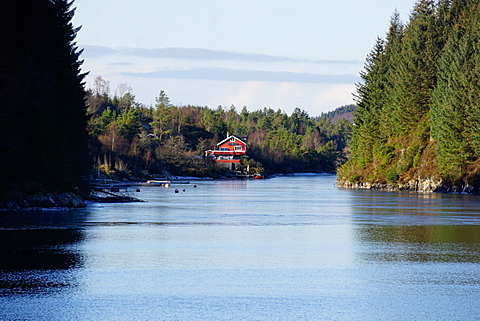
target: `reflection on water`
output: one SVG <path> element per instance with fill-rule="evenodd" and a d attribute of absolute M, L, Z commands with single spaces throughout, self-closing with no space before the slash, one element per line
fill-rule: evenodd
<path fill-rule="evenodd" d="M 139 195 L 146 203 L 92 204 L 85 209 L 66 212 L 0 213 L 0 319 L 58 320 L 391 320 L 475 320 L 480 314 L 480 274 L 480 196 L 392 193 L 338 189 L 333 176 L 310 176 L 306 177 L 286 177 L 257 181 L 200 181 L 179 187 L 180 193 L 164 187 L 144 187 Z"/>
<path fill-rule="evenodd" d="M 374 191 L 354 191 L 355 199 L 351 207 L 352 214 L 356 222 L 354 233 L 358 246 L 357 257 L 368 262 L 459 262 L 480 263 L 480 198 L 476 195 L 441 194 L 429 193 L 424 194 L 410 193 L 394 193 Z"/>
<path fill-rule="evenodd" d="M 73 270 L 83 267 L 83 256 L 75 250 L 75 246 L 84 239 L 84 231 L 65 227 L 65 225 L 76 224 L 70 212 L 15 212 L 13 213 L 1 213 L 2 220 L 0 226 L 0 272 L 0 296 L 16 293 L 48 293 L 70 288 L 76 285 L 76 279 Z"/>
<path fill-rule="evenodd" d="M 432 225 L 471 224 L 478 225 L 480 218 L 480 197 L 476 195 L 443 194 L 433 193 L 397 193 L 377 191 L 353 191 L 354 199 L 352 203 L 352 213 L 359 222 L 379 224 L 412 225 Z"/>
<path fill-rule="evenodd" d="M 372 262 L 393 261 L 432 262 L 459 262 L 480 263 L 480 226 L 460 225 L 447 226 L 443 225 L 413 226 L 369 225 L 359 225 L 355 230 L 355 234 L 363 248 L 358 254 L 361 259 Z"/>
<path fill-rule="evenodd" d="M 2 246 L 0 249 L 0 255 L 3 259 L 0 263 L 0 269 L 8 271 L 23 270 L 58 270 L 81 267 L 82 261 L 77 254 L 69 250 L 69 246 L 81 241 L 84 235 L 81 231 L 69 229 L 51 229 L 27 230 L 23 229 L 21 230 L 0 230 L 0 243 Z"/>
<path fill-rule="evenodd" d="M 480 244 L 480 226 L 463 226 L 453 225 L 449 226 L 441 225 L 415 226 L 400 226 L 378 225 L 359 225 L 356 230 L 358 238 L 362 242 L 382 242 L 398 244 L 427 244 L 431 245 L 452 244 L 457 244 L 461 246 L 475 246 Z"/>

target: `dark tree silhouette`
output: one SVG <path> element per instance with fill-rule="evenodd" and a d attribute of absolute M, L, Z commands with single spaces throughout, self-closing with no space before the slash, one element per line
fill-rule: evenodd
<path fill-rule="evenodd" d="M 74 28 L 71 22 L 74 12 L 71 8 L 73 1 L 59 0 L 15 0 L 0 5 L 0 190 L 0 197 L 4 198 L 16 194 L 27 194 L 74 191 L 84 186 L 84 177 L 90 166 L 87 148 L 84 77 L 80 70 L 81 63 L 79 59 L 80 53 L 74 41 L 78 28 Z"/>

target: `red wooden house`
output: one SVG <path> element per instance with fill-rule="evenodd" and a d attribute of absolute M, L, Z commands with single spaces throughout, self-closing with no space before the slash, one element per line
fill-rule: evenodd
<path fill-rule="evenodd" d="M 206 150 L 206 156 L 214 159 L 217 164 L 222 165 L 232 170 L 236 169 L 240 163 L 241 156 L 245 155 L 247 147 L 246 138 L 242 138 L 232 135 L 217 144 L 217 149 L 213 150 Z"/>

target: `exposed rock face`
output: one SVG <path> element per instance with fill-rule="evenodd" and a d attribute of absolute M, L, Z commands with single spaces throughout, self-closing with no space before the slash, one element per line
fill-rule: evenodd
<path fill-rule="evenodd" d="M 341 181 L 337 181 L 336 185 L 339 187 L 358 189 L 363 189 L 384 190 L 393 191 L 398 190 L 393 185 L 387 184 L 372 183 L 366 182 L 359 182 Z"/>
<path fill-rule="evenodd" d="M 398 190 L 408 191 L 427 192 L 438 192 L 440 187 L 443 186 L 441 180 L 435 180 L 431 178 L 426 178 L 428 179 L 418 179 L 420 180 L 410 179 L 408 182 L 401 184 L 398 185 Z"/>
<path fill-rule="evenodd" d="M 32 196 L 28 196 L 20 200 L 0 200 L 0 210 L 14 211 L 19 210 L 37 210 L 60 209 L 81 208 L 85 207 L 84 200 L 79 196 L 75 194 L 71 193 L 61 193 L 59 194 L 40 194 Z"/>
<path fill-rule="evenodd" d="M 360 189 L 378 190 L 395 191 L 427 192 L 450 193 L 457 193 L 480 194 L 480 187 L 476 187 L 468 184 L 459 186 L 447 186 L 443 184 L 441 180 L 429 178 L 427 179 L 419 179 L 421 180 L 412 179 L 407 182 L 400 183 L 395 185 L 391 184 L 386 184 L 363 182 L 337 181 L 337 186 L 340 187 Z"/>

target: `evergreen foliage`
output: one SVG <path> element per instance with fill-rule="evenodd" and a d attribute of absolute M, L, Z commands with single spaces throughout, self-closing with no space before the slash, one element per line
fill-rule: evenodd
<path fill-rule="evenodd" d="M 325 117 L 329 121 L 333 123 L 335 123 L 341 119 L 347 119 L 348 121 L 352 121 L 353 119 L 353 112 L 356 110 L 357 106 L 353 104 L 349 105 L 347 105 L 336 108 L 335 110 L 324 113 L 320 113 L 322 114 L 314 119 L 318 121 L 320 118 Z"/>
<path fill-rule="evenodd" d="M 446 185 L 478 185 L 480 142 L 480 11 L 477 1 L 469 0 L 420 0 L 414 5 L 408 24 L 402 25 L 397 12 L 392 17 L 391 24 L 385 39 L 379 39 L 368 59 L 361 76 L 363 81 L 358 86 L 357 109 L 351 145 L 351 159 L 339 170 L 340 180 L 379 183 L 399 184 L 413 180 L 430 179 L 441 179 Z"/>
<path fill-rule="evenodd" d="M 61 0 L 16 0 L 3 5 L 0 11 L 0 38 L 2 45 L 0 51 L 0 138 L 1 145 L 0 166 L 0 197 L 5 198 L 38 193 L 76 191 L 83 186 L 83 178 L 90 166 L 87 148 L 86 119 L 83 82 L 84 74 L 80 74 L 80 52 L 74 42 L 78 28 L 74 28 L 71 22 L 74 12 L 71 1 Z"/>
<path fill-rule="evenodd" d="M 310 172 L 334 172 L 346 159 L 351 131 L 351 122 L 341 118 L 335 125 L 325 117 L 317 118 L 311 117 L 304 111 L 297 108 L 291 115 L 268 108 L 249 112 L 245 106 L 238 112 L 235 106 L 224 108 L 220 106 L 214 110 L 206 107 L 190 106 L 174 106 L 164 91 L 160 91 L 154 107 L 148 107 L 134 101 L 126 107 L 119 106 L 124 97 L 111 96 L 105 90 L 107 82 L 100 77 L 97 82 L 99 87 L 88 91 L 87 100 L 91 114 L 88 129 L 96 144 L 91 144 L 98 168 L 105 173 L 113 175 L 128 175 L 140 176 L 144 173 L 159 174 L 166 172 L 177 175 L 212 176 L 225 174 L 215 164 L 205 157 L 205 151 L 213 148 L 229 134 L 248 137 L 248 155 L 242 161 L 242 165 L 267 173 Z M 134 97 L 129 90 L 123 94 Z M 344 108 L 343 112 L 350 112 Z"/>
<path fill-rule="evenodd" d="M 334 124 L 325 117 L 314 118 L 298 108 L 290 115 L 270 108 L 249 112 L 245 106 L 239 112 L 235 107 L 210 109 L 206 107 L 172 105 L 165 92 L 160 91 L 154 106 L 149 107 L 137 102 L 132 90 L 127 84 L 121 84 L 111 96 L 109 82 L 101 77 L 94 78 L 93 88 L 85 92 L 83 80 L 85 75 L 80 72 L 80 52 L 74 43 L 77 31 L 71 23 L 74 12 L 71 0 L 17 0 L 3 6 L 0 12 L 0 38 L 2 45 L 0 52 L 0 131 L 1 146 L 0 159 L 0 199 L 13 198 L 19 199 L 28 194 L 87 191 L 86 179 L 92 168 L 92 158 L 98 171 L 114 175 L 142 175 L 146 172 L 160 174 L 168 171 L 173 174 L 212 176 L 223 174 L 205 155 L 205 150 L 212 149 L 229 134 L 248 136 L 248 155 L 242 161 L 243 165 L 265 173 L 292 172 L 332 172 L 346 160 L 352 123 L 340 119 Z"/>

